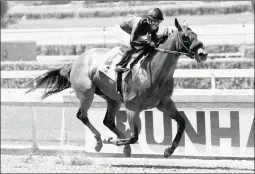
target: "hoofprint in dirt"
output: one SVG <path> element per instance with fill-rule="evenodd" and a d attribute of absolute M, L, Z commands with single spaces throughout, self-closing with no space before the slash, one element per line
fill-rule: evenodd
<path fill-rule="evenodd" d="M 254 160 L 212 160 L 190 159 L 175 159 L 153 158 L 127 158 L 91 157 L 87 157 L 81 154 L 82 155 L 75 155 L 66 156 L 68 155 L 55 156 L 33 155 L 1 155 L 1 173 L 17 173 L 15 172 L 24 173 L 60 173 L 64 172 L 71 173 L 120 173 L 182 173 L 199 173 L 197 172 L 206 173 L 254 173 Z"/>

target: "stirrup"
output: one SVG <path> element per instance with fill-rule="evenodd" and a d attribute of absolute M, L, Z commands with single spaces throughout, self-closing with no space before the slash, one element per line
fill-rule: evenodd
<path fill-rule="evenodd" d="M 116 72 L 125 72 L 130 70 L 128 68 L 124 68 L 119 66 L 118 65 L 115 69 Z"/>

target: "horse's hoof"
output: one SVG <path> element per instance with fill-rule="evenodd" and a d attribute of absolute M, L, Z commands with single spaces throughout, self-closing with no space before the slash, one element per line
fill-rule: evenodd
<path fill-rule="evenodd" d="M 131 157 L 131 149 L 130 145 L 125 145 L 123 149 L 124 156 L 127 157 Z"/>
<path fill-rule="evenodd" d="M 100 152 L 102 148 L 103 145 L 102 142 L 98 142 L 95 147 L 95 150 L 98 152 Z"/>
<path fill-rule="evenodd" d="M 166 148 L 164 152 L 164 157 L 166 158 L 170 157 L 173 153 L 174 151 L 170 148 Z"/>

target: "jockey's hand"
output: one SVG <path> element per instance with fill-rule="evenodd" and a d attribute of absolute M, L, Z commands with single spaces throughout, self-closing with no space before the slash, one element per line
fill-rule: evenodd
<path fill-rule="evenodd" d="M 154 43 L 153 41 L 149 43 L 150 47 L 155 48 L 157 47 L 155 43 L 155 41 Z"/>

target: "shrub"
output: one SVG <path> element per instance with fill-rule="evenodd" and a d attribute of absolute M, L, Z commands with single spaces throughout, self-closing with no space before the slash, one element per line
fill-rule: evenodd
<path fill-rule="evenodd" d="M 178 62 L 177 64 L 177 68 L 180 69 L 253 69 L 254 67 L 254 63 L 253 61 L 249 62 L 236 62 L 226 61 L 222 62 L 212 61 L 206 61 L 199 64 L 195 62 L 186 63 L 182 62 Z"/>
<path fill-rule="evenodd" d="M 254 89 L 254 78 L 216 78 L 216 89 Z M 174 83 L 175 88 L 188 89 L 210 89 L 211 87 L 211 83 L 210 78 L 179 78 L 181 79 L 175 78 Z M 27 88 L 26 85 L 33 79 L 1 79 L 1 88 Z"/>
<path fill-rule="evenodd" d="M 117 9 L 112 7 L 99 8 L 97 7 L 93 8 L 94 10 L 95 11 L 87 10 L 91 8 L 84 8 L 80 11 L 76 11 L 76 9 L 69 9 L 64 11 L 58 12 L 53 12 L 49 10 L 44 10 L 41 12 L 35 12 L 31 13 L 24 10 L 22 12 L 18 11 L 19 12 L 13 12 L 13 16 L 17 18 L 20 18 L 25 15 L 27 16 L 27 19 L 31 19 L 54 18 L 60 19 L 64 18 L 68 18 L 73 17 L 77 15 L 81 18 L 94 17 L 106 17 L 123 16 L 129 14 L 146 14 L 148 9 L 146 8 L 139 8 L 139 5 L 135 8 L 125 8 L 125 6 L 119 6 L 121 7 Z M 225 4 L 224 6 L 218 7 L 218 5 L 200 6 L 188 7 L 182 6 L 184 7 L 166 6 L 160 6 L 165 16 L 169 16 L 190 15 L 194 15 L 217 14 L 221 14 L 240 13 L 244 12 L 251 11 L 253 10 L 250 4 L 241 4 L 233 5 Z M 148 8 L 150 7 L 149 5 Z"/>
<path fill-rule="evenodd" d="M 28 70 L 26 71 L 31 70 L 48 70 L 61 67 L 63 66 L 63 63 L 60 62 L 59 64 L 43 64 L 39 62 L 37 63 L 31 64 L 23 63 L 7 64 L 2 63 L 1 66 L 1 71 L 23 71 Z"/>
<path fill-rule="evenodd" d="M 234 77 L 230 78 L 216 78 L 215 80 L 217 90 L 218 89 L 254 89 L 254 78 L 241 78 Z"/>
<path fill-rule="evenodd" d="M 68 4 L 72 1 L 70 0 L 62 0 L 60 1 L 53 0 L 49 1 L 42 1 L 42 5 L 55 5 L 64 4 Z"/>
<path fill-rule="evenodd" d="M 222 62 L 216 61 L 206 61 L 202 63 L 199 64 L 195 62 L 184 62 L 178 61 L 177 65 L 177 69 L 253 69 L 254 67 L 254 61 L 244 62 L 236 62 L 226 61 Z M 48 64 L 42 64 L 41 62 L 31 63 L 21 63 L 23 62 L 19 63 L 8 64 L 2 63 L 1 66 L 1 71 L 5 71 L 18 70 L 22 71 L 23 70 L 50 70 L 50 69 L 62 67 L 62 66 L 68 62 L 60 62 L 55 64 L 51 64 L 47 63 Z"/>
<path fill-rule="evenodd" d="M 244 49 L 244 56 L 248 58 L 253 58 L 254 60 L 254 47 L 247 47 L 245 48 Z"/>
<path fill-rule="evenodd" d="M 80 51 L 85 51 L 86 49 L 95 48 L 112 48 L 117 46 L 121 46 L 121 44 L 81 44 L 77 45 L 41 45 L 37 46 L 37 55 L 78 55 L 82 52 Z M 209 45 L 205 46 L 205 50 L 209 53 L 229 53 L 242 52 L 246 55 L 244 56 L 250 58 L 254 57 L 254 50 L 253 45 L 238 45 L 226 44 L 224 45 Z M 80 50 L 79 53 L 75 50 Z"/>

